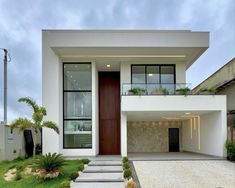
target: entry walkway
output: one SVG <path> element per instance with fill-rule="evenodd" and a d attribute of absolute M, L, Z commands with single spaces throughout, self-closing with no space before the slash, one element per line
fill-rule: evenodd
<path fill-rule="evenodd" d="M 173 161 L 180 160 L 216 160 L 220 160 L 225 158 L 214 156 L 208 155 L 196 153 L 188 152 L 168 152 L 166 153 L 128 153 L 128 156 L 130 160 L 135 161 L 168 161 L 175 160 Z"/>
<path fill-rule="evenodd" d="M 122 163 L 121 159 L 106 160 L 103 158 L 93 158 L 95 159 L 91 159 L 91 161 L 88 165 L 76 180 L 71 186 L 73 188 L 120 188 L 124 188 L 124 181 L 122 167 Z"/>

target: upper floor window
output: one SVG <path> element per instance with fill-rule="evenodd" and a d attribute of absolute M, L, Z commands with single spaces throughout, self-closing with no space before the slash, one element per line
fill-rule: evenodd
<path fill-rule="evenodd" d="M 175 76 L 175 65 L 163 65 L 165 64 L 160 65 L 156 64 L 148 65 L 138 64 L 140 65 L 132 65 L 131 68 L 131 79 L 132 87 L 139 87 L 144 88 L 147 92 L 151 92 L 156 89 L 161 87 L 166 89 L 170 92 L 174 92 Z"/>

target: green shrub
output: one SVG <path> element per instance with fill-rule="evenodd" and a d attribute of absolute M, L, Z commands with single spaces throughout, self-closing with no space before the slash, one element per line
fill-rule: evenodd
<path fill-rule="evenodd" d="M 128 157 L 123 157 L 122 161 L 123 163 L 128 162 L 129 162 Z"/>
<path fill-rule="evenodd" d="M 184 88 L 180 88 L 175 91 L 181 95 L 185 95 L 189 94 L 191 90 L 189 89 L 191 88 L 186 87 Z"/>
<path fill-rule="evenodd" d="M 78 171 L 83 171 L 84 169 L 84 164 L 79 164 L 78 167 Z"/>
<path fill-rule="evenodd" d="M 70 175 L 70 179 L 74 181 L 75 181 L 78 176 L 79 176 L 78 172 L 72 172 Z"/>
<path fill-rule="evenodd" d="M 91 161 L 88 159 L 81 159 L 81 161 L 83 164 L 87 164 Z"/>
<path fill-rule="evenodd" d="M 52 153 L 54 154 L 49 153 L 45 155 L 42 155 L 36 160 L 35 165 L 36 168 L 45 170 L 47 172 L 56 171 L 60 171 L 60 172 L 62 171 L 62 167 L 67 163 L 64 162 L 66 162 L 63 156 L 61 155 L 63 154 Z"/>
<path fill-rule="evenodd" d="M 163 88 L 161 89 L 163 94 L 166 95 L 170 94 L 169 93 L 169 91 L 165 88 Z"/>
<path fill-rule="evenodd" d="M 205 87 L 207 88 L 202 88 L 199 90 L 199 94 L 207 93 L 210 94 L 216 94 L 216 89 L 214 88 L 209 88 Z"/>
<path fill-rule="evenodd" d="M 145 92 L 145 90 L 139 87 L 134 87 L 136 88 L 129 89 L 128 92 L 130 92 L 134 94 L 135 95 L 139 95 Z"/>
<path fill-rule="evenodd" d="M 66 181 L 61 182 L 59 188 L 70 188 L 70 181 L 68 180 L 64 180 Z"/>
<path fill-rule="evenodd" d="M 235 143 L 231 141 L 227 140 L 225 145 L 227 150 L 227 156 L 229 160 L 234 161 L 235 161 Z"/>
<path fill-rule="evenodd" d="M 132 173 L 130 169 L 126 169 L 125 171 L 124 169 L 124 178 L 128 178 L 129 179 L 132 175 Z"/>
<path fill-rule="evenodd" d="M 130 166 L 129 162 L 124 162 L 126 163 L 122 163 L 124 164 L 122 165 L 124 170 L 127 169 L 131 168 L 130 167 Z"/>

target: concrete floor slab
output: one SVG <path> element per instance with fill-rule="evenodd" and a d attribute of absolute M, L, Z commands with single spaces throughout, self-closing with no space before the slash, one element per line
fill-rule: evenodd
<path fill-rule="evenodd" d="M 115 160 L 109 161 L 98 160 L 94 160 L 90 162 L 89 165 L 90 166 L 118 166 L 122 165 L 122 164 L 121 160 L 113 161 Z"/>
<path fill-rule="evenodd" d="M 123 177 L 123 173 L 81 173 L 79 177 L 76 180 L 76 182 L 91 182 L 89 181 L 96 182 L 119 182 L 124 181 Z"/>
<path fill-rule="evenodd" d="M 234 188 L 235 186 L 235 164 L 231 162 L 224 160 L 202 160 L 196 161 L 134 161 L 135 170 L 138 176 L 139 181 L 142 188 L 156 188 L 154 187 L 163 188 L 170 188 L 174 187 L 189 188 L 201 187 L 205 188 L 209 187 Z"/>
<path fill-rule="evenodd" d="M 106 183 L 100 182 L 94 182 L 90 183 L 80 182 L 74 182 L 71 184 L 71 188 L 123 188 L 125 187 L 124 182 L 104 182 Z"/>
<path fill-rule="evenodd" d="M 121 166 L 87 166 L 83 172 L 85 173 L 89 173 L 102 172 L 122 172 L 123 170 Z"/>
<path fill-rule="evenodd" d="M 165 152 L 167 153 L 161 152 L 163 153 L 128 153 L 128 156 L 130 160 L 137 161 L 161 161 L 180 160 L 218 160 L 222 160 L 225 159 L 220 157 L 208 155 L 196 153 L 186 152 Z"/>

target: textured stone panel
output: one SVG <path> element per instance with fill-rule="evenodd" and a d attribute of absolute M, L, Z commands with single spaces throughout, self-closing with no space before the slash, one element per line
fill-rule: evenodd
<path fill-rule="evenodd" d="M 127 125 L 127 132 L 128 152 L 167 152 L 169 151 L 168 146 L 169 148 L 168 139 L 168 129 L 171 128 L 179 128 L 180 133 L 180 146 L 181 144 L 181 137 L 182 127 L 181 122 L 176 122 L 170 121 L 172 122 L 128 122 Z"/>

